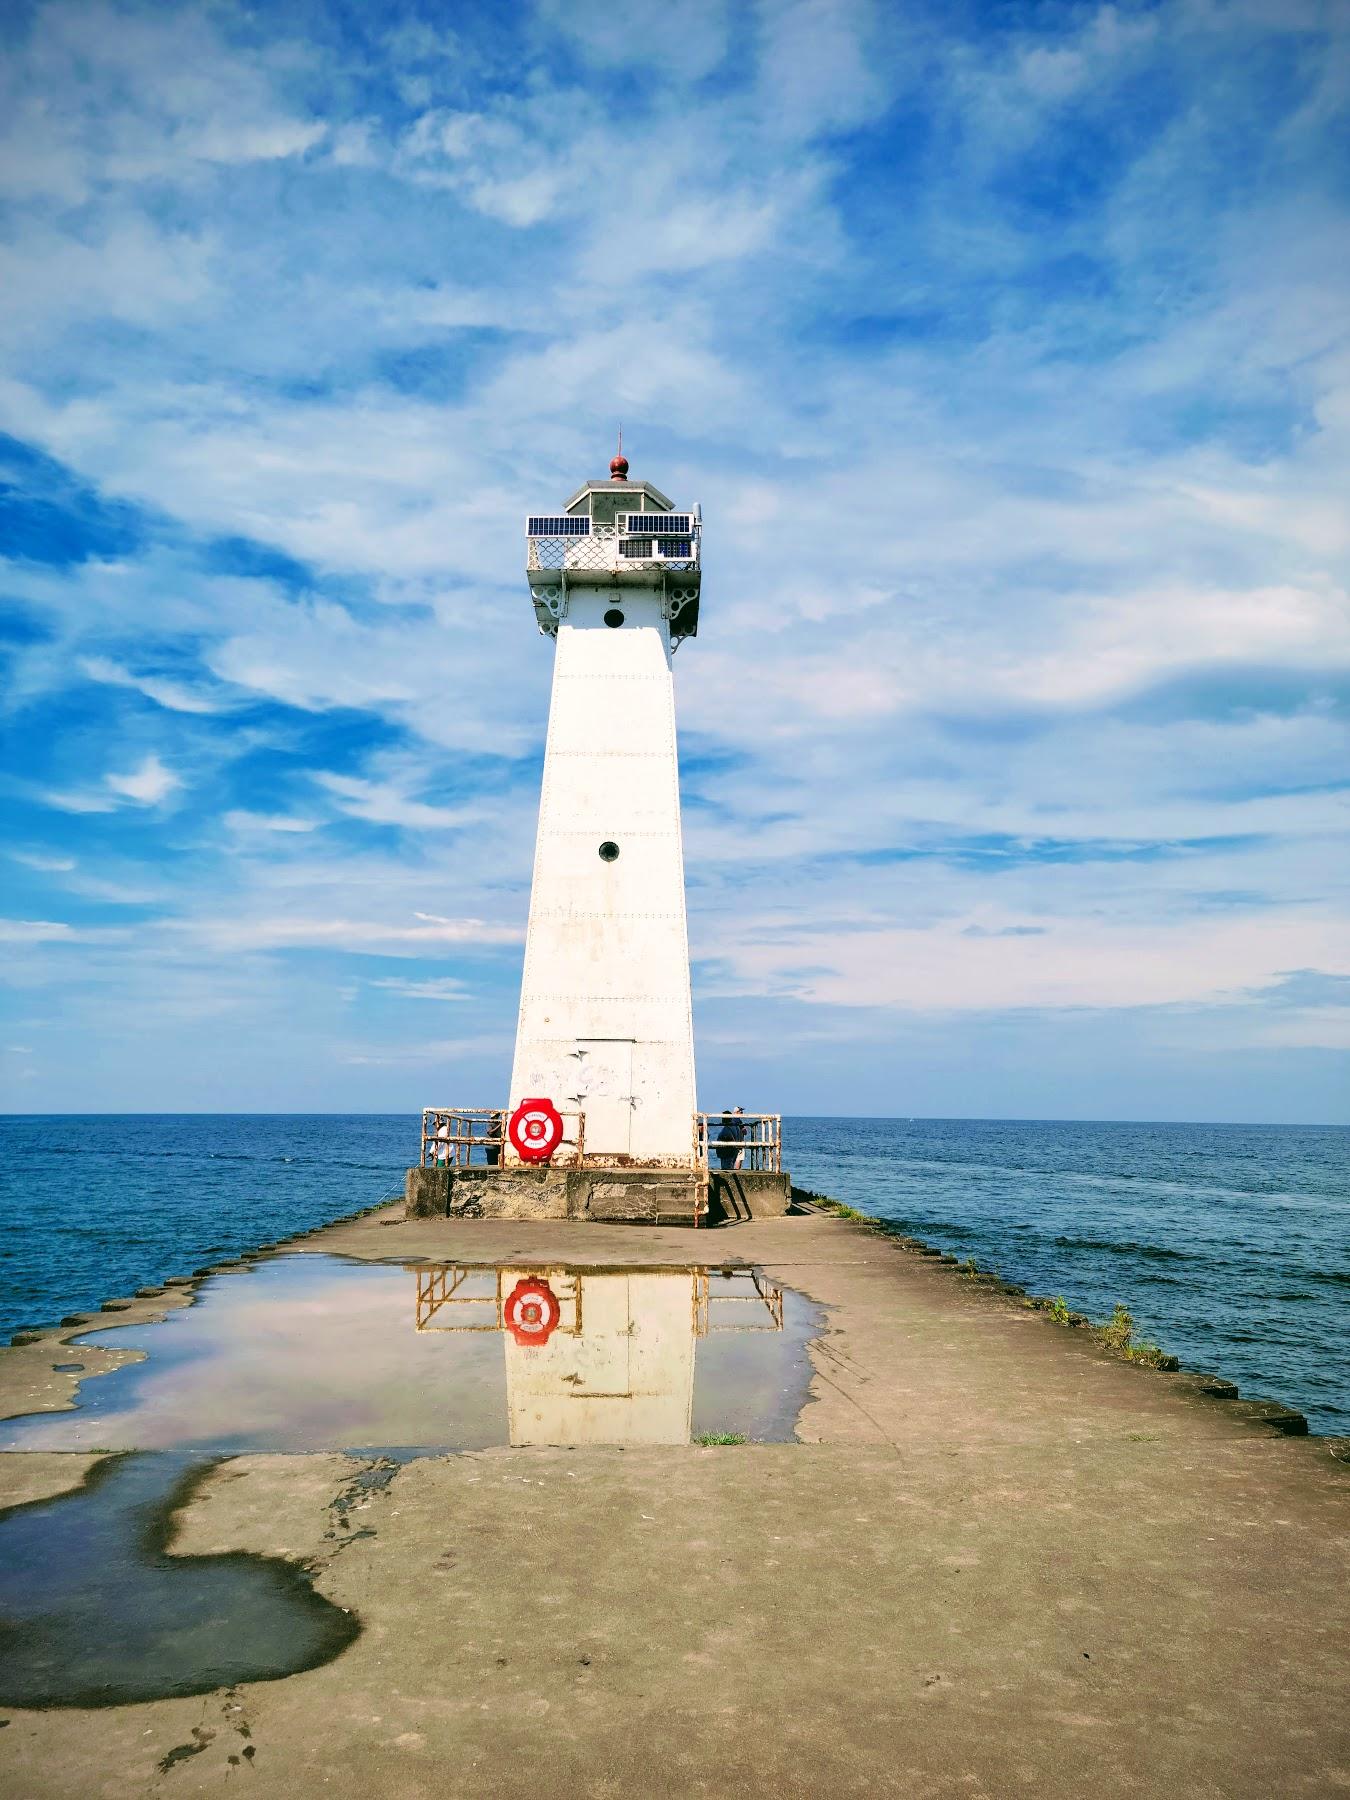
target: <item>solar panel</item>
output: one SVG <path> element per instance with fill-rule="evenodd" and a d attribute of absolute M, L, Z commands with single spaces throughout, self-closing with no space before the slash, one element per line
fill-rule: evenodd
<path fill-rule="evenodd" d="M 651 535 L 689 535 L 692 529 L 692 516 L 688 514 L 668 514 L 644 512 L 623 514 L 623 528 L 632 534 Z"/>
<path fill-rule="evenodd" d="M 577 537 L 590 535 L 591 521 L 588 515 L 562 515 L 558 516 L 530 516 L 527 521 L 527 535 L 531 537 Z"/>

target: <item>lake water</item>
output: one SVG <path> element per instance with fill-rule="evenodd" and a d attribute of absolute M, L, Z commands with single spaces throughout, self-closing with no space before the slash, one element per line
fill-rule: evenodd
<path fill-rule="evenodd" d="M 1337 1128 L 798 1118 L 785 1121 L 785 1157 L 796 1179 L 1041 1292 L 1062 1294 L 1071 1306 L 1101 1318 L 1119 1300 L 1133 1311 L 1138 1329 L 1190 1365 L 1226 1374 L 1250 1394 L 1272 1396 L 1306 1412 L 1315 1431 L 1350 1432 L 1350 1131 Z M 402 1170 L 417 1152 L 418 1121 L 410 1116 L 291 1117 L 270 1115 L 0 1119 L 0 1334 L 59 1316 L 339 1217 L 401 1188 Z"/>
<path fill-rule="evenodd" d="M 1238 1383 L 1245 1395 L 1275 1398 L 1306 1413 L 1314 1432 L 1350 1433 L 1350 1130 L 1342 1128 L 916 1120 L 802 1119 L 784 1123 L 794 1180 L 879 1216 L 934 1245 L 998 1270 L 1037 1294 L 1062 1294 L 1071 1307 L 1103 1319 L 1119 1301 L 1133 1312 L 1138 1335 L 1151 1338 L 1189 1367 L 1217 1372 Z"/>

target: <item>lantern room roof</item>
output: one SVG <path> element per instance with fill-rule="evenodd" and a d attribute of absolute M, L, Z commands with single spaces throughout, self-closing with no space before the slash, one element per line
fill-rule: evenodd
<path fill-rule="evenodd" d="M 672 500 L 652 484 L 645 481 L 607 479 L 587 482 L 565 502 L 565 509 L 568 513 L 587 510 L 585 505 L 593 494 L 612 496 L 631 494 L 640 503 L 631 510 L 650 510 L 668 512 L 674 508 Z M 641 503 L 645 496 L 645 508 Z"/>

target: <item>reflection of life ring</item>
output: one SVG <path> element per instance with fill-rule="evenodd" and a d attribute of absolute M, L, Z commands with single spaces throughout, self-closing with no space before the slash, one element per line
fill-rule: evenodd
<path fill-rule="evenodd" d="M 517 1283 L 504 1303 L 503 1312 L 504 1323 L 519 1346 L 539 1346 L 546 1343 L 558 1324 L 560 1316 L 559 1303 L 546 1281 L 536 1278 L 524 1278 Z"/>
<path fill-rule="evenodd" d="M 564 1129 L 562 1117 L 549 1099 L 542 1098 L 523 1099 L 512 1115 L 509 1126 L 510 1140 L 522 1160 L 528 1163 L 547 1162 L 562 1141 Z"/>

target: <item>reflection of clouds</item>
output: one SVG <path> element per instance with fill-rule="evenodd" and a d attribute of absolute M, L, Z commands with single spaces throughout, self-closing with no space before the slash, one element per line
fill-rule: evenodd
<path fill-rule="evenodd" d="M 387 1445 L 487 1444 L 504 1441 L 504 1380 L 496 1335 L 428 1338 L 413 1331 L 413 1276 L 401 1268 L 351 1267 L 316 1258 L 288 1258 L 264 1265 L 248 1275 L 215 1277 L 192 1308 L 128 1336 L 148 1354 L 131 1382 L 118 1387 L 116 1374 L 83 1383 L 78 1411 L 15 1428 L 12 1441 L 27 1448 L 124 1447 L 164 1448 L 186 1444 L 295 1450 Z"/>
<path fill-rule="evenodd" d="M 758 1331 L 713 1333 L 698 1342 L 692 1429 L 694 1435 L 712 1431 L 739 1431 L 751 1439 L 790 1440 L 795 1436 L 795 1422 L 807 1395 L 813 1371 L 806 1345 L 821 1332 L 823 1315 L 814 1303 L 791 1289 L 783 1289 L 783 1332 Z"/>
<path fill-rule="evenodd" d="M 713 1285 L 714 1329 L 694 1346 L 692 1270 L 584 1275 L 586 1329 L 579 1340 L 560 1331 L 542 1350 L 516 1350 L 500 1333 L 415 1330 L 416 1273 L 409 1269 L 345 1263 L 315 1254 L 265 1262 L 249 1273 L 211 1278 L 194 1305 L 153 1326 L 121 1328 L 107 1335 L 113 1344 L 145 1352 L 143 1360 L 80 1385 L 77 1411 L 0 1425 L 0 1449 L 176 1448 L 288 1451 L 413 1446 L 473 1449 L 507 1443 L 509 1365 L 513 1384 L 512 1417 L 528 1442 L 688 1441 L 690 1373 L 696 1430 L 735 1429 L 753 1437 L 789 1437 L 810 1376 L 802 1345 L 818 1328 L 814 1305 L 786 1291 L 785 1330 L 732 1331 L 755 1314 L 715 1310 L 719 1292 L 746 1291 Z M 492 1272 L 472 1272 L 462 1291 L 496 1293 Z"/>

